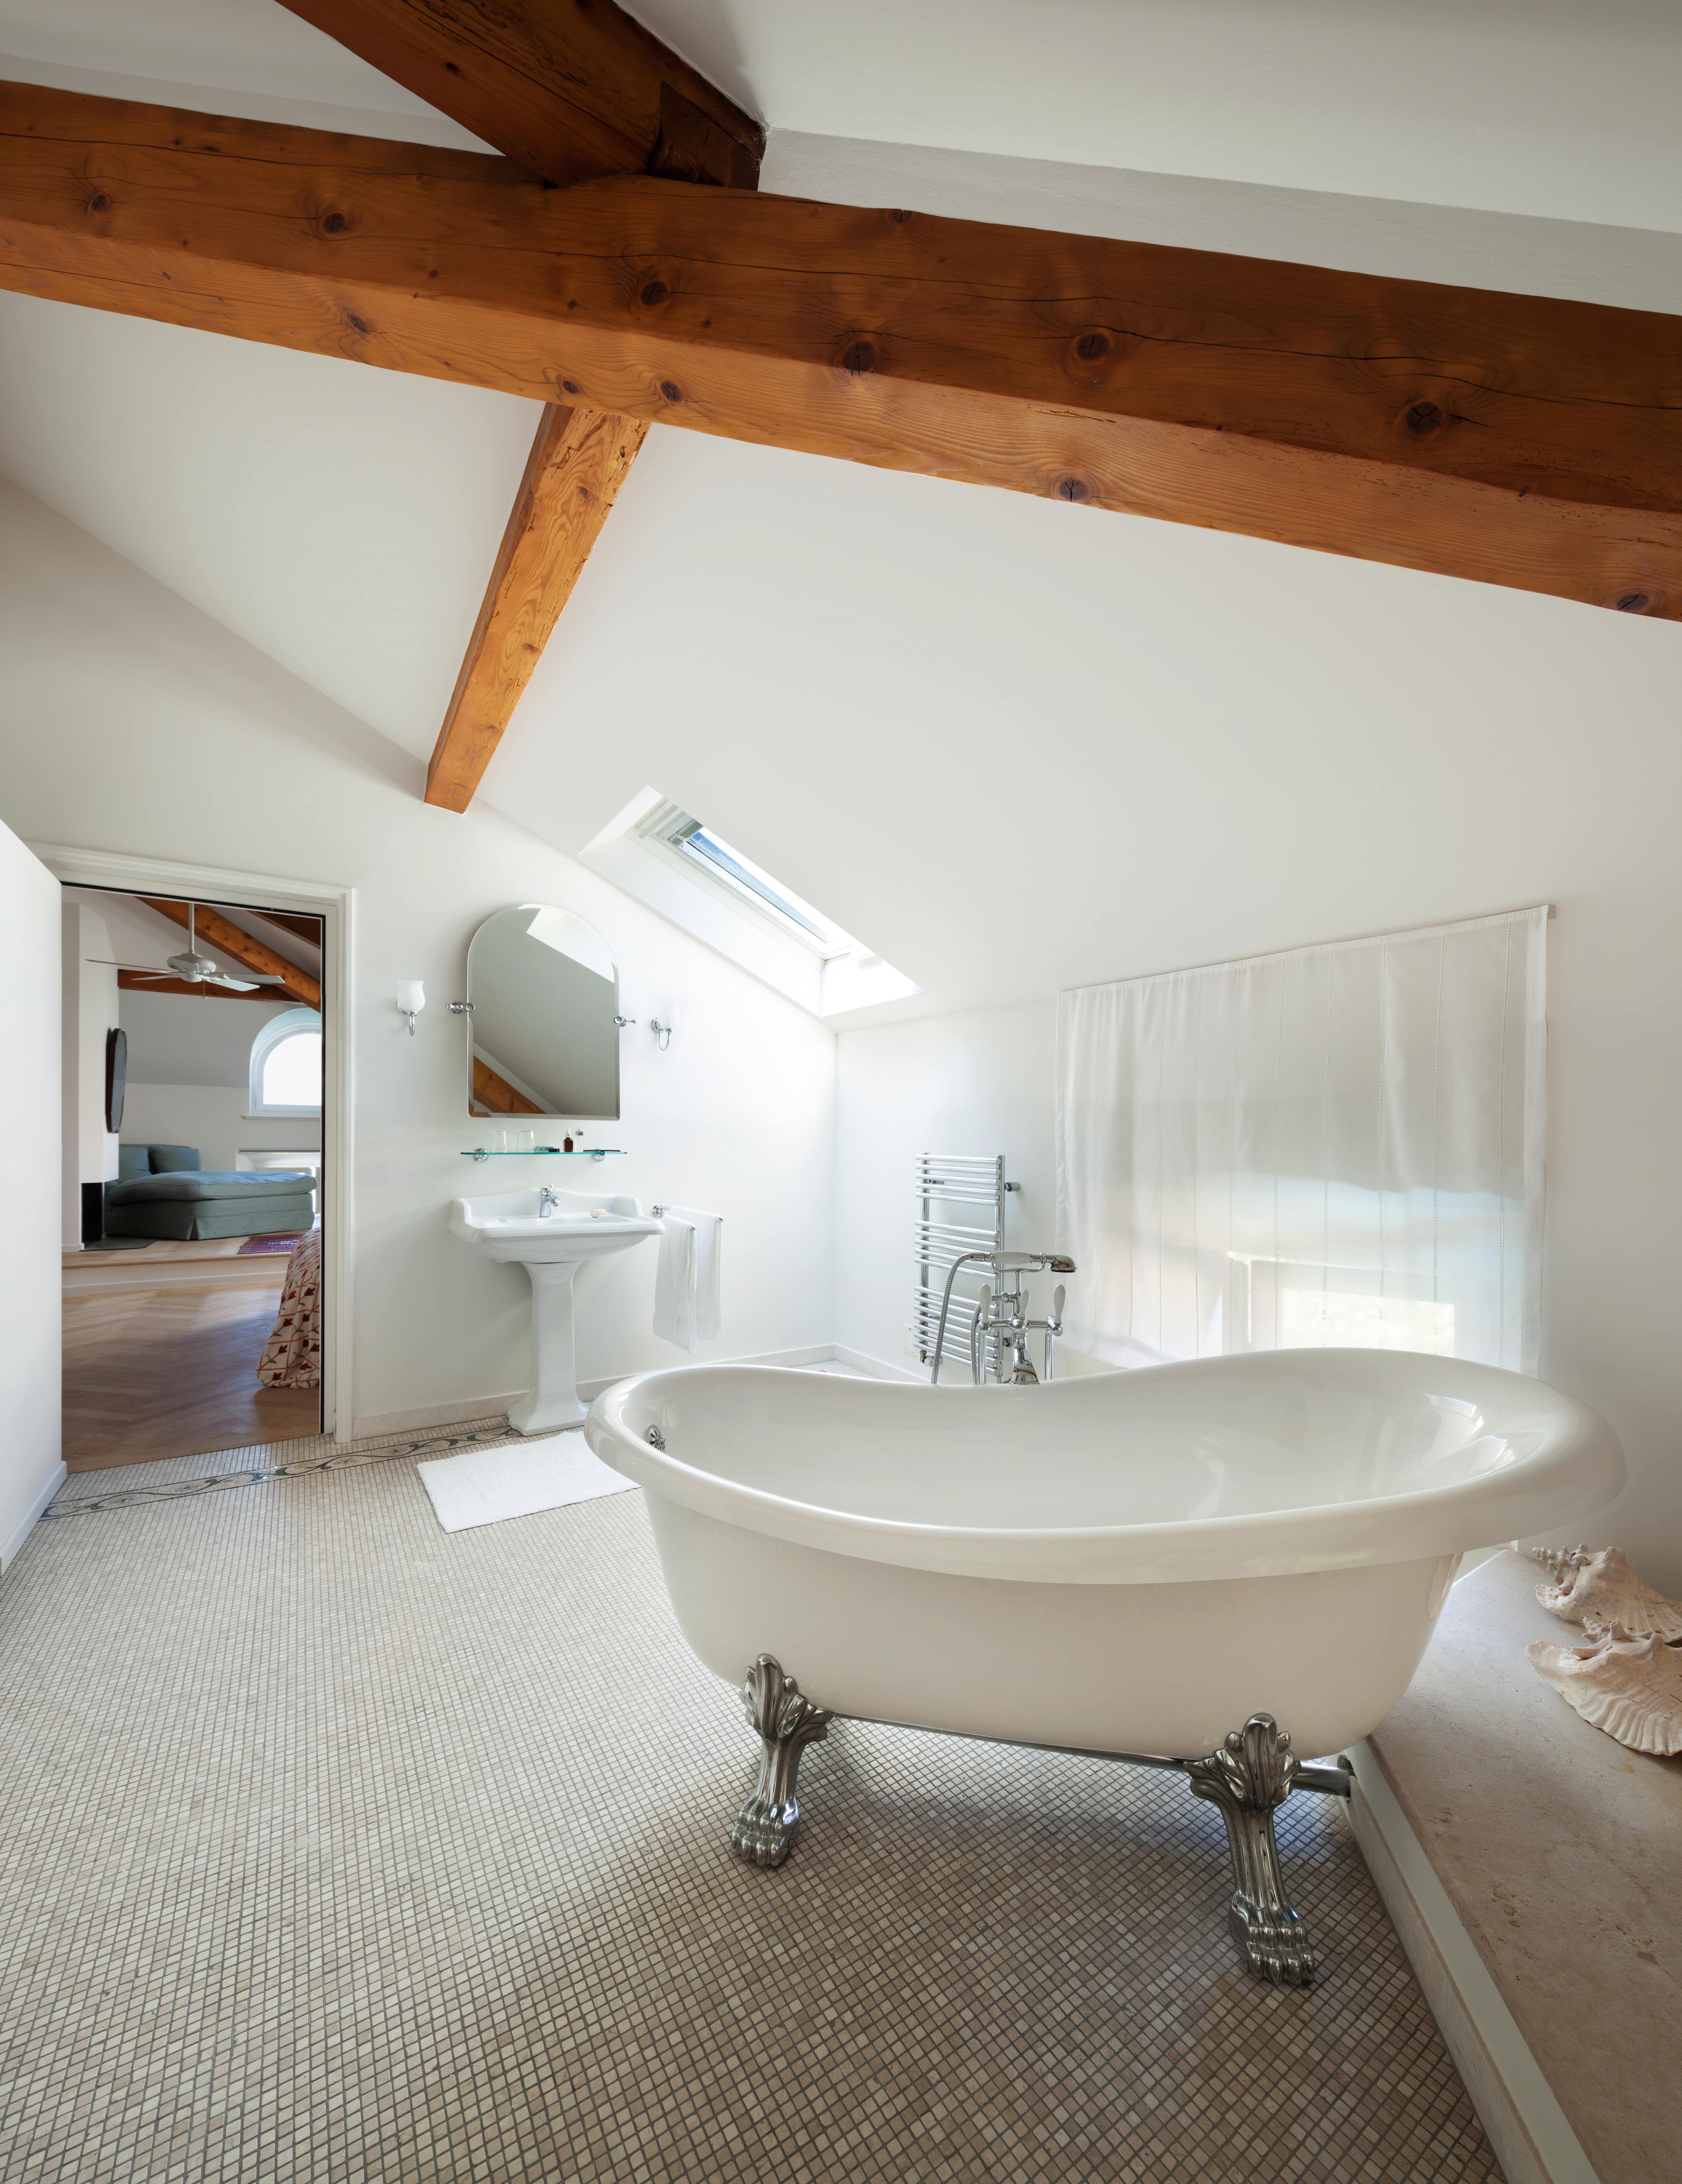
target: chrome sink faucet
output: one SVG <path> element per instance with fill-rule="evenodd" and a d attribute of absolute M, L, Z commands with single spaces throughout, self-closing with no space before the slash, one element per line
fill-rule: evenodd
<path fill-rule="evenodd" d="M 545 1184 L 540 1188 L 539 1193 L 539 1217 L 548 1217 L 557 1210 L 559 1203 L 558 1195 L 555 1189 Z"/>

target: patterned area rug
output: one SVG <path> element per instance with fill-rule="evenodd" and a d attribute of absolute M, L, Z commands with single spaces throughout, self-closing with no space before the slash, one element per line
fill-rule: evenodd
<path fill-rule="evenodd" d="M 8 1915 L 0 1925 L 0 2173 L 44 2184 L 252 2178 L 267 2184 L 1492 2184 L 1500 2173 L 1344 1821 L 1329 1798 L 1293 1797 L 1279 1826 L 1292 1890 L 1324 1954 L 1324 1977 L 1308 1992 L 1261 1986 L 1239 1969 L 1224 1920 L 1229 1875 L 1221 1820 L 1176 1777 L 846 1721 L 806 1755 L 795 1854 L 775 1873 L 743 1866 L 726 1846 L 756 1756 L 736 1694 L 696 1665 L 671 1617 L 640 1495 L 629 1493 L 450 1535 L 439 1528 L 415 1463 L 508 1438 L 499 1419 L 350 1449 L 249 1451 L 124 1492 L 111 1473 L 56 1503 L 0 1586 L 0 1861 Z"/>
<path fill-rule="evenodd" d="M 290 1253 L 296 1245 L 302 1232 L 291 1232 L 284 1234 L 248 1238 L 240 1245 L 237 1256 Z"/>

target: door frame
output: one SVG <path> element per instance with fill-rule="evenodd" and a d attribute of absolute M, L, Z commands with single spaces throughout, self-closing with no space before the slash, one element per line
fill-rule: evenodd
<path fill-rule="evenodd" d="M 322 917 L 325 983 L 322 1143 L 326 1173 L 321 1193 L 327 1312 L 323 1314 L 321 1421 L 323 1434 L 347 1440 L 353 1426 L 354 1130 L 353 978 L 355 889 L 302 879 L 215 868 L 166 860 L 31 841 L 25 846 L 65 885 L 96 887 L 137 894 L 163 894 L 247 907 L 294 910 Z"/>

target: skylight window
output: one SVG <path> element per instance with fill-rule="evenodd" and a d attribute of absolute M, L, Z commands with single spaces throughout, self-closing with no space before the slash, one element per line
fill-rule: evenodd
<path fill-rule="evenodd" d="M 917 986 L 707 824 L 651 788 L 643 789 L 584 850 L 582 861 L 704 942 L 820 1017 L 841 1016 L 918 993 Z"/>
<path fill-rule="evenodd" d="M 672 806 L 646 831 L 752 901 L 764 906 L 817 941 L 825 956 L 844 954 L 854 945 L 851 939 L 740 852 L 735 850 L 699 821 Z"/>

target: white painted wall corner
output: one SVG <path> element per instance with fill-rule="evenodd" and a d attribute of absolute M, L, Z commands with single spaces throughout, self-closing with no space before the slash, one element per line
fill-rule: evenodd
<path fill-rule="evenodd" d="M 68 1475 L 67 1466 L 61 1458 L 54 1461 L 42 1479 L 42 1483 L 3 1541 L 0 1541 L 0 1576 L 9 1571 L 14 1562 L 43 1512 L 52 1502 Z"/>
<path fill-rule="evenodd" d="M 871 1377 L 885 1380 L 920 1384 L 928 1378 L 927 1368 L 917 1370 L 837 1343 L 830 1352 L 835 1360 Z"/>

